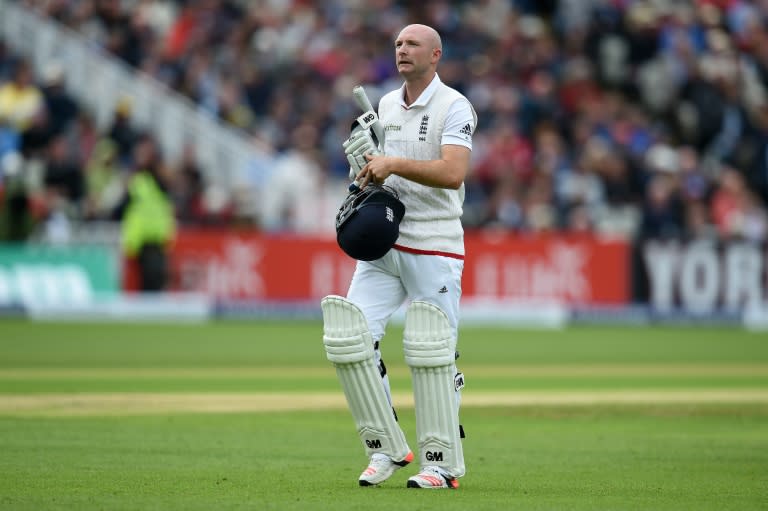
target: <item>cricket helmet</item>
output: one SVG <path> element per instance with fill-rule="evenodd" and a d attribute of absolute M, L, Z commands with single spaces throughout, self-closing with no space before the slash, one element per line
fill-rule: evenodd
<path fill-rule="evenodd" d="M 381 185 L 369 184 L 363 189 L 354 188 L 345 199 L 336 216 L 337 242 L 344 252 L 351 257 L 358 260 L 369 261 L 381 258 L 390 250 L 395 243 L 399 235 L 399 225 L 405 213 L 405 206 L 399 199 L 396 191 L 389 187 Z"/>

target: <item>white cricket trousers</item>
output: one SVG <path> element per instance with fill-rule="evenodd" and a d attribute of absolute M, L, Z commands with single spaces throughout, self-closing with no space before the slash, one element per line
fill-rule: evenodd
<path fill-rule="evenodd" d="M 459 304 L 461 295 L 461 282 L 464 260 L 438 255 L 414 254 L 393 249 L 376 261 L 358 261 L 346 298 L 359 307 L 365 316 L 375 345 L 376 359 L 387 395 L 391 401 L 390 387 L 385 367 L 381 361 L 379 342 L 384 335 L 388 321 L 406 300 L 412 301 L 417 300 L 434 304 L 444 311 L 447 316 L 455 339 L 458 333 Z"/>
<path fill-rule="evenodd" d="M 457 334 L 459 307 L 461 292 L 461 283 L 464 261 L 446 256 L 415 254 L 392 249 L 380 259 L 368 262 L 358 261 L 348 291 L 347 298 L 361 309 L 366 319 L 374 341 L 378 341 L 383 337 L 387 323 L 391 317 L 407 299 L 425 301 L 439 307 L 446 313 L 455 338 Z"/>

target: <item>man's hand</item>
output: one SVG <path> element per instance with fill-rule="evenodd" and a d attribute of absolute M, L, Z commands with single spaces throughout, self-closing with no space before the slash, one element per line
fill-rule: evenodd
<path fill-rule="evenodd" d="M 390 164 L 394 158 L 376 154 L 369 154 L 364 156 L 367 163 L 355 177 L 355 181 L 359 183 L 360 188 L 364 188 L 368 183 L 378 184 L 382 184 L 388 176 L 392 174 Z"/>

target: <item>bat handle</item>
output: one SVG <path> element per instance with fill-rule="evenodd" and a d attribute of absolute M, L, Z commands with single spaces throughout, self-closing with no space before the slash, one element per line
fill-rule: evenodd
<path fill-rule="evenodd" d="M 383 143 L 385 139 L 385 135 L 384 130 L 379 120 L 372 127 L 373 131 L 377 138 L 379 143 L 383 145 Z"/>

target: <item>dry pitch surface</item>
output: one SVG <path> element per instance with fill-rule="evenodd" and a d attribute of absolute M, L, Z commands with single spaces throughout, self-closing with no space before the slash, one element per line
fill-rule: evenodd
<path fill-rule="evenodd" d="M 200 413 L 271 412 L 306 410 L 322 410 L 343 409 L 346 405 L 343 394 L 339 392 L 204 392 L 200 393 L 138 392 L 89 392 L 65 393 L 0 394 L 0 416 L 82 416 L 159 414 L 181 412 Z M 681 404 L 768 404 L 768 387 L 713 388 L 680 388 L 580 390 L 473 391 L 469 388 L 463 393 L 462 406 L 568 406 Z M 676 365 L 527 366 L 496 366 L 477 368 L 477 375 L 503 377 L 544 378 L 549 376 L 588 377 L 605 377 L 628 375 L 641 378 L 666 377 L 768 377 L 768 365 L 758 364 L 709 365 L 705 364 Z M 333 377 L 332 368 L 282 368 L 253 370 L 249 368 L 163 369 L 93 369 L 0 369 L 0 383 L 26 379 L 49 380 L 67 379 L 94 380 L 105 378 L 152 378 L 163 379 L 186 378 L 245 378 L 255 376 L 285 379 L 313 376 Z M 413 398 L 410 392 L 396 391 L 392 397 L 397 407 L 413 407 Z M 407 376 L 407 368 L 394 368 L 393 375 Z M 475 368 L 464 368 L 470 375 Z"/>

